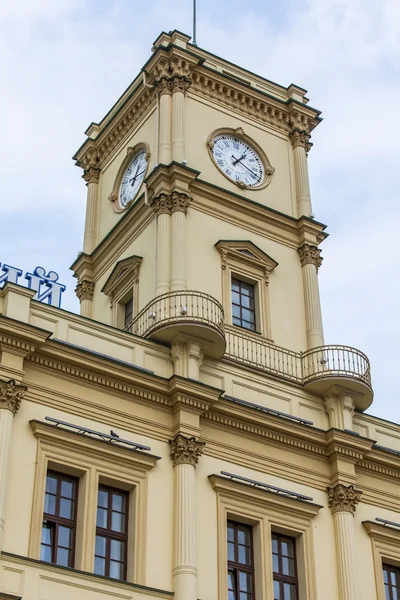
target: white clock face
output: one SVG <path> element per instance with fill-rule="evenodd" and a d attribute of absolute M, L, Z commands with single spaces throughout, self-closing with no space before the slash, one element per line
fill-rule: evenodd
<path fill-rule="evenodd" d="M 141 149 L 132 159 L 123 176 L 120 187 L 119 194 L 119 203 L 121 208 L 126 208 L 129 203 L 135 198 L 144 179 L 147 168 L 147 156 L 145 151 Z"/>
<path fill-rule="evenodd" d="M 213 140 L 212 154 L 217 165 L 224 174 L 239 185 L 249 187 L 257 187 L 263 183 L 265 175 L 264 166 L 259 156 L 254 149 L 238 138 L 228 135 L 223 134 L 216 136 Z"/>

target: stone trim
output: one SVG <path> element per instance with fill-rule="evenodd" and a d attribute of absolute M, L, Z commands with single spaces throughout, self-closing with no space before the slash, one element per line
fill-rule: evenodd
<path fill-rule="evenodd" d="M 84 300 L 88 300 L 93 301 L 94 287 L 95 286 L 94 282 L 87 279 L 82 279 L 84 280 L 79 281 L 75 289 L 76 295 L 81 303 Z"/>
<path fill-rule="evenodd" d="M 316 246 L 314 246 L 306 243 L 297 249 L 299 254 L 302 267 L 308 264 L 312 264 L 316 266 L 317 272 L 320 267 L 322 263 L 323 259 L 321 256 L 321 250 Z"/>
<path fill-rule="evenodd" d="M 362 492 L 355 490 L 353 485 L 345 486 L 341 484 L 338 484 L 334 487 L 328 486 L 327 490 L 328 494 L 328 506 L 331 510 L 332 514 L 339 512 L 348 512 L 354 515 L 356 507 L 360 500 Z"/>
<path fill-rule="evenodd" d="M 0 379 L 0 410 L 3 409 L 10 410 L 15 417 L 19 409 L 22 400 L 27 389 L 25 385 L 18 384 L 13 380 L 5 381 Z"/>
<path fill-rule="evenodd" d="M 195 437 L 188 438 L 179 433 L 174 439 L 170 441 L 171 448 L 170 453 L 170 457 L 175 466 L 183 464 L 187 464 L 195 467 L 203 451 L 204 443 L 197 441 Z"/>

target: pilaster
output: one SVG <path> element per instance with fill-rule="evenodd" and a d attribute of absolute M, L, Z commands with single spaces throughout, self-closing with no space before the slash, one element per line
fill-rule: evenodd
<path fill-rule="evenodd" d="M 353 430 L 353 418 L 355 406 L 354 392 L 350 392 L 335 385 L 325 397 L 325 408 L 329 418 L 329 425 L 333 428 L 345 430 Z"/>
<path fill-rule="evenodd" d="M 295 129 L 289 134 L 292 143 L 293 149 L 295 173 L 296 184 L 297 214 L 298 217 L 304 216 L 310 216 L 312 212 L 310 191 L 307 158 L 307 152 L 310 146 L 309 142 L 310 136 L 307 132 Z"/>
<path fill-rule="evenodd" d="M 86 214 L 84 236 L 83 252 L 90 254 L 95 248 L 97 241 L 97 208 L 98 186 L 100 174 L 100 170 L 96 165 L 92 165 L 84 171 L 83 177 L 87 185 L 87 199 Z"/>
<path fill-rule="evenodd" d="M 88 279 L 81 279 L 78 283 L 75 289 L 76 294 L 80 302 L 80 314 L 85 317 L 91 318 L 92 314 L 92 304 L 94 292 L 94 282 Z"/>
<path fill-rule="evenodd" d="M 18 411 L 26 390 L 26 386 L 18 384 L 13 380 L 6 381 L 0 380 L 0 553 L 2 549 L 2 540 L 4 528 L 4 511 L 7 487 L 7 477 L 12 436 L 13 420 Z"/>
<path fill-rule="evenodd" d="M 322 318 L 317 272 L 322 263 L 321 251 L 317 247 L 304 243 L 298 250 L 302 267 L 306 322 L 307 344 L 308 349 L 324 345 Z"/>
<path fill-rule="evenodd" d="M 186 194 L 173 192 L 171 196 L 172 205 L 171 210 L 171 226 L 172 230 L 171 235 L 172 246 L 171 257 L 171 291 L 185 290 L 187 286 L 186 279 L 186 217 L 187 211 L 191 198 Z"/>
<path fill-rule="evenodd" d="M 157 222 L 156 227 L 156 270 L 155 297 L 170 292 L 170 261 L 171 247 L 170 217 L 172 202 L 171 196 L 163 193 L 159 195 L 151 200 L 151 205 L 156 215 Z"/>

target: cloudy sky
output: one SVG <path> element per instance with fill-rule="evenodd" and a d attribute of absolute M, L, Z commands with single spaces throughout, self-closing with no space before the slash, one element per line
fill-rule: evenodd
<path fill-rule="evenodd" d="M 284 86 L 294 82 L 309 90 L 310 105 L 323 110 L 324 122 L 315 130 L 309 163 L 315 218 L 328 224 L 329 238 L 323 245 L 324 262 L 320 274 L 326 343 L 349 344 L 365 351 L 371 359 L 375 401 L 369 412 L 400 423 L 400 394 L 395 376 L 400 369 L 399 268 L 400 205 L 399 198 L 400 0 L 229 0 L 198 0 L 198 43 L 202 47 Z M 99 121 L 133 79 L 149 55 L 152 42 L 162 30 L 178 29 L 191 34 L 191 0 L 147 0 L 14 0 L 3 4 L 0 13 L 1 136 L 0 165 L 2 187 L 0 261 L 31 271 L 37 264 L 57 271 L 68 288 L 62 307 L 77 312 L 74 281 L 68 269 L 82 245 L 86 189 L 71 156 L 84 139 L 83 133 L 90 122 Z"/>

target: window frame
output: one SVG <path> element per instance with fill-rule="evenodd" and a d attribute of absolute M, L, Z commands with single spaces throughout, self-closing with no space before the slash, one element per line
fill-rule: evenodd
<path fill-rule="evenodd" d="M 232 321 L 232 325 L 240 327 L 250 332 L 257 332 L 259 310 L 257 310 L 257 289 L 255 285 L 235 276 L 233 273 L 231 279 L 231 299 Z M 243 323 L 244 321 L 251 324 L 251 321 L 243 318 L 243 310 L 247 310 L 254 315 L 253 328 L 246 327 Z M 242 301 L 243 296 L 253 299 L 253 308 L 245 307 Z M 252 288 L 252 295 L 242 293 L 242 289 L 246 286 Z M 240 317 L 235 317 L 233 313 L 234 311 L 234 306 L 238 306 L 240 311 Z M 234 301 L 233 296 L 234 292 L 239 294 L 239 304 Z M 235 284 L 239 289 L 239 291 L 233 290 Z M 241 323 L 235 323 L 234 319 L 238 319 Z"/>
<path fill-rule="evenodd" d="M 394 571 L 395 570 L 398 574 L 400 580 L 400 567 L 388 564 L 389 563 L 382 563 L 382 574 L 384 573 L 385 569 L 389 571 L 389 573 Z M 388 579 L 389 593 L 390 599 L 388 600 L 396 600 L 397 596 L 397 593 L 395 598 L 394 599 L 392 585 L 390 576 Z M 395 590 L 400 590 L 400 585 L 398 588 L 396 585 Z M 384 580 L 384 586 L 386 585 Z M 385 593 L 386 595 L 386 591 L 385 589 Z M 384 579 L 384 575 L 383 578 Z"/>
<path fill-rule="evenodd" d="M 248 335 L 261 335 L 272 344 L 269 298 L 268 288 L 270 276 L 278 263 L 250 241 L 234 241 L 220 240 L 214 245 L 221 255 L 222 287 L 222 302 L 227 323 L 234 331 L 238 327 Z M 252 330 L 233 324 L 232 305 L 232 277 L 254 286 L 255 298 L 255 313 L 256 329 Z"/>
<path fill-rule="evenodd" d="M 68 481 L 74 483 L 74 511 L 72 519 L 68 519 L 57 514 L 45 513 L 45 502 L 43 507 L 42 530 L 45 524 L 50 523 L 52 527 L 54 538 L 51 548 L 52 559 L 49 563 L 60 566 L 67 566 L 73 568 L 75 564 L 75 549 L 76 539 L 77 517 L 77 512 L 79 493 L 79 479 L 61 472 L 50 469 L 48 469 L 46 475 L 46 487 L 47 485 L 47 479 L 50 475 L 57 480 L 56 501 L 56 513 L 59 512 L 59 508 L 61 496 L 61 485 L 62 481 Z M 58 545 L 58 534 L 60 525 L 66 527 L 72 530 L 71 553 L 70 565 L 59 565 L 56 560 Z M 45 488 L 45 495 L 48 493 Z M 42 541 L 41 546 L 42 549 Z"/>
<path fill-rule="evenodd" d="M 238 561 L 230 561 L 228 555 L 227 567 L 228 575 L 230 571 L 234 571 L 235 575 L 236 594 L 234 600 L 240 600 L 240 584 L 238 574 L 244 572 L 250 574 L 251 576 L 252 585 L 251 600 L 255 600 L 255 589 L 254 587 L 255 583 L 254 570 L 255 572 L 254 561 L 253 529 L 252 526 L 244 523 L 228 519 L 227 524 L 227 530 L 231 524 L 233 525 L 236 536 L 235 545 L 235 553 L 238 545 L 237 541 L 237 532 L 240 526 L 248 529 L 250 536 L 250 548 L 251 564 L 247 565 Z"/>
<path fill-rule="evenodd" d="M 123 578 L 118 578 L 121 581 L 126 581 L 127 575 L 128 550 L 129 534 L 129 493 L 124 490 L 103 484 L 99 484 L 98 491 L 106 491 L 109 495 L 107 511 L 107 528 L 99 527 L 96 520 L 96 540 L 98 536 L 106 538 L 105 575 L 103 576 L 110 577 L 110 573 L 111 553 L 110 549 L 111 541 L 115 540 L 124 542 Z M 116 532 L 111 528 L 112 510 L 112 495 L 115 493 L 122 495 L 125 499 L 125 532 Z M 96 505 L 99 509 L 98 499 Z M 97 555 L 95 550 L 95 560 Z"/>
<path fill-rule="evenodd" d="M 227 521 L 236 521 L 251 525 L 253 530 L 254 568 L 255 572 L 254 591 L 255 597 L 273 600 L 274 596 L 273 590 L 272 533 L 276 532 L 296 539 L 296 547 L 299 587 L 298 600 L 318 600 L 316 585 L 315 562 L 313 536 L 313 520 L 323 506 L 282 496 L 213 474 L 208 477 L 217 497 L 218 564 L 218 600 L 228 600 L 227 583 Z"/>
<path fill-rule="evenodd" d="M 153 468 L 160 458 L 150 453 L 137 451 L 104 441 L 84 436 L 78 433 L 35 420 L 29 422 L 37 441 L 37 450 L 28 554 L 29 558 L 40 560 L 40 551 L 46 476 L 48 469 L 79 478 L 75 551 L 75 568 L 94 574 L 94 563 L 97 501 L 98 485 L 111 486 L 129 493 L 129 503 L 127 581 L 145 585 L 146 570 L 147 494 L 147 485 L 148 471 Z M 136 548 L 141 548 L 141 552 L 136 552 Z"/>
<path fill-rule="evenodd" d="M 126 323 L 126 318 L 125 307 L 132 299 L 132 319 L 139 313 L 139 279 L 142 257 L 133 255 L 118 262 L 112 270 L 101 291 L 110 298 L 111 318 L 112 326 L 125 331 Z"/>
<path fill-rule="evenodd" d="M 274 537 L 277 538 L 278 544 L 278 549 L 282 547 L 282 540 L 290 540 L 293 544 L 293 556 L 295 576 L 285 575 L 282 571 L 282 554 L 278 551 L 278 560 L 281 571 L 277 572 L 273 569 L 272 572 L 273 582 L 279 582 L 280 591 L 282 592 L 281 596 L 281 600 L 284 600 L 284 594 L 283 585 L 286 583 L 295 586 L 296 596 L 296 600 L 299 598 L 299 588 L 298 573 L 296 543 L 296 538 L 273 531 L 271 537 L 272 543 L 272 551 L 273 549 L 273 543 Z M 276 553 L 272 552 L 272 556 Z"/>
<path fill-rule="evenodd" d="M 383 569 L 383 565 L 393 566 L 400 569 L 400 530 L 394 528 L 386 525 L 371 521 L 363 521 L 362 524 L 371 539 L 376 588 L 376 596 L 377 600 L 386 600 L 384 584 Z"/>

